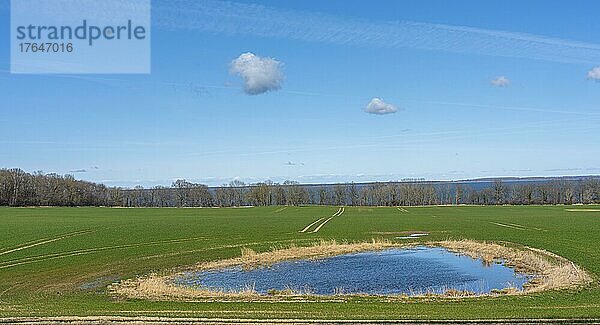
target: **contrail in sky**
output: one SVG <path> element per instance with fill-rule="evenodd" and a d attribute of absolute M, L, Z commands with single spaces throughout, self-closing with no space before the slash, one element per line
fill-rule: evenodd
<path fill-rule="evenodd" d="M 261 5 L 211 0 L 172 0 L 153 2 L 153 23 L 156 28 L 175 30 L 182 29 L 229 35 L 244 35 L 262 37 L 369 47 L 407 48 L 502 57 L 521 58 L 567 63 L 600 64 L 600 44 L 581 42 L 530 34 L 451 25 L 411 22 L 376 22 L 330 15 L 278 9 Z"/>
<path fill-rule="evenodd" d="M 169 30 L 192 30 L 224 35 L 240 35 L 366 47 L 405 48 L 439 51 L 454 53 L 529 59 L 555 62 L 594 65 L 600 64 L 600 44 L 583 42 L 532 34 L 453 25 L 400 21 L 369 21 L 332 15 L 280 9 L 261 5 L 214 0 L 153 0 L 152 5 L 152 23 L 154 28 Z M 69 8 L 55 8 L 49 5 L 45 10 L 63 14 L 65 10 L 74 10 L 84 5 L 87 1 L 71 0 Z M 114 8 L 107 6 L 106 10 L 97 14 L 105 18 Z M 0 2 L 0 12 L 8 9 L 8 1 Z M 132 6 L 136 1 L 128 0 L 120 6 Z"/>

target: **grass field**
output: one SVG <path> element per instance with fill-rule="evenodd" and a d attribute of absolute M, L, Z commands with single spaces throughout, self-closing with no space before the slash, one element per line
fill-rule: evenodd
<path fill-rule="evenodd" d="M 299 232 L 318 219 L 334 215 L 340 207 L 280 207 L 180 209 L 52 208 L 0 208 L 0 317 L 23 316 L 97 315 L 195 317 L 369 319 L 556 318 L 600 318 L 600 287 L 597 280 L 600 273 L 600 206 L 537 206 L 525 207 L 503 206 L 491 207 L 461 206 L 457 207 L 413 207 L 399 208 L 346 207 L 343 213 L 331 219 L 316 232 Z M 553 291 L 528 295 L 453 300 L 417 299 L 399 303 L 388 303 L 372 298 L 355 298 L 342 302 L 159 302 L 115 298 L 108 293 L 106 287 L 110 282 L 199 262 L 239 256 L 242 247 L 263 251 L 279 246 L 308 244 L 319 239 L 330 239 L 355 241 L 382 238 L 394 239 L 400 231 L 427 231 L 430 236 L 409 240 L 420 241 L 468 238 L 478 240 L 507 241 L 544 249 L 565 257 L 581 266 L 594 276 L 594 283 L 580 290 Z"/>

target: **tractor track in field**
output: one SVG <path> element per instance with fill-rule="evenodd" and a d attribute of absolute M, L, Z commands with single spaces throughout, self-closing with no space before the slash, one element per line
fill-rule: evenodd
<path fill-rule="evenodd" d="M 63 234 L 57 237 L 44 238 L 23 243 L 14 248 L 3 251 L 0 252 L 0 256 L 22 250 L 46 244 L 64 239 L 75 236 L 80 235 L 86 234 L 95 231 L 90 229 L 86 229 L 88 230 L 84 230 Z"/>
<path fill-rule="evenodd" d="M 37 256 L 38 259 L 32 260 L 27 260 L 21 259 L 12 261 L 16 263 L 5 265 L 0 265 L 0 269 L 4 269 L 21 265 L 42 262 L 55 259 L 77 256 L 91 254 L 112 249 L 119 249 L 135 247 L 144 247 L 140 244 L 128 244 L 130 245 L 109 246 L 61 253 Z M 241 244 L 224 245 L 179 252 L 161 254 L 138 257 L 137 259 L 146 260 L 154 258 L 161 258 L 194 253 L 203 252 L 220 249 L 242 247 L 251 245 L 272 244 L 276 244 L 288 242 L 305 241 L 309 239 L 292 239 L 288 240 L 281 240 L 262 242 L 245 243 Z M 163 243 L 181 242 L 185 242 L 182 240 L 176 240 L 178 241 L 165 242 Z M 154 244 L 144 246 L 152 246 L 159 245 L 162 243 L 156 243 Z M 0 262 L 0 264 L 6 263 L 11 261 Z"/>
<path fill-rule="evenodd" d="M 316 233 L 327 223 L 332 219 L 335 217 L 332 217 L 334 216 L 330 217 L 323 222 L 315 228 L 312 232 L 312 233 Z"/>
<path fill-rule="evenodd" d="M 138 259 L 144 260 L 156 258 L 162 258 L 188 254 L 216 250 L 220 249 L 235 248 L 240 248 L 255 245 L 273 244 L 292 243 L 297 242 L 312 241 L 312 239 L 305 238 L 307 239 L 294 239 L 282 240 L 259 242 L 254 242 L 238 244 L 223 245 L 197 249 L 193 250 L 184 251 L 146 256 L 139 257 Z"/>
<path fill-rule="evenodd" d="M 281 208 L 280 208 L 275 211 L 274 212 L 274 213 L 278 213 L 282 212 L 288 208 L 288 206 L 286 206 Z"/>
<path fill-rule="evenodd" d="M 327 217 L 324 217 L 320 218 L 307 226 L 302 230 L 299 232 L 303 233 L 309 230 L 312 226 L 326 218 Z"/>
<path fill-rule="evenodd" d="M 34 256 L 0 262 L 0 269 L 8 268 L 20 265 L 29 264 L 46 261 L 48 260 L 76 256 L 89 254 L 107 250 L 118 249 L 155 246 L 163 244 L 178 243 L 199 240 L 209 240 L 205 237 L 194 237 L 188 238 L 167 240 L 132 244 L 117 245 L 113 246 L 108 246 L 72 251 Z"/>
<path fill-rule="evenodd" d="M 514 229 L 519 230 L 526 230 L 547 231 L 547 230 L 539 228 L 533 227 L 529 227 L 517 224 L 511 223 L 507 223 L 491 222 L 492 221 L 488 222 L 497 226 Z"/>
<path fill-rule="evenodd" d="M 345 211 L 345 207 L 340 207 L 333 215 L 328 218 L 327 217 L 323 217 L 318 219 L 312 223 L 307 226 L 303 229 L 298 232 L 303 233 L 316 233 L 326 224 L 335 217 L 341 216 Z M 310 231 L 311 228 L 317 224 L 318 224 L 314 230 Z M 321 222 L 320 224 L 318 223 Z"/>
<path fill-rule="evenodd" d="M 514 229 L 519 230 L 527 230 L 526 228 L 519 226 L 512 225 L 495 222 L 488 222 L 491 224 L 502 227 Z"/>

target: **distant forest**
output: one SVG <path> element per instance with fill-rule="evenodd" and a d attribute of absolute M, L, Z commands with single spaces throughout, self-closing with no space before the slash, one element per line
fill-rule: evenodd
<path fill-rule="evenodd" d="M 182 180 L 176 180 L 170 187 L 158 186 L 146 189 L 138 186 L 132 189 L 112 187 L 85 181 L 77 180 L 71 175 L 46 174 L 39 172 L 31 174 L 19 169 L 0 169 L 0 206 L 104 206 L 127 207 L 210 207 L 288 205 L 338 205 L 361 206 L 406 206 L 468 204 L 475 205 L 489 205 L 512 204 L 516 205 L 545 204 L 585 204 L 600 203 L 600 177 L 556 178 L 522 182 L 500 179 L 485 181 L 430 182 L 424 181 L 331 184 L 319 185 L 303 185 L 293 181 L 286 181 L 280 184 L 268 181 L 254 184 L 245 184 L 237 180 L 219 187 L 211 187 Z"/>

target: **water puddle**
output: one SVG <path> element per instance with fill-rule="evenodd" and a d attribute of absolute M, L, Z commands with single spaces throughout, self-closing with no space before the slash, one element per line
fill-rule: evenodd
<path fill-rule="evenodd" d="M 405 236 L 400 236 L 395 238 L 400 239 L 406 239 L 419 238 L 424 236 L 428 236 L 430 234 L 426 233 L 412 233 L 412 234 Z"/>
<path fill-rule="evenodd" d="M 238 292 L 251 288 L 260 294 L 268 294 L 274 291 L 291 290 L 297 292 L 323 295 L 360 293 L 381 295 L 402 294 L 415 295 L 427 293 L 443 293 L 450 289 L 464 290 L 479 294 L 507 288 L 514 288 L 521 290 L 530 277 L 516 272 L 512 269 L 501 264 L 485 265 L 482 261 L 455 254 L 442 248 L 418 247 L 407 249 L 391 249 L 375 252 L 365 252 L 341 255 L 317 260 L 299 260 L 279 262 L 268 267 L 246 270 L 238 266 L 224 269 L 199 272 L 188 272 L 174 280 L 176 284 L 190 287 L 229 292 Z"/>

